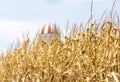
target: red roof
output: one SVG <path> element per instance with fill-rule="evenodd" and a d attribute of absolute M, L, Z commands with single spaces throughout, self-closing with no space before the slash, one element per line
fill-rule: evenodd
<path fill-rule="evenodd" d="M 42 34 L 48 33 L 48 34 L 56 32 L 57 33 L 58 33 L 58 29 L 56 28 L 54 24 L 47 24 L 43 25 L 39 30 L 39 33 Z"/>

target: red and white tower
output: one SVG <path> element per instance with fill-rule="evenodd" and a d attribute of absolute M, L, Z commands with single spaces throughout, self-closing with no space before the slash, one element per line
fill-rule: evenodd
<path fill-rule="evenodd" d="M 57 28 L 55 24 L 46 24 L 42 26 L 39 30 L 39 34 L 49 34 L 56 33 L 56 34 L 60 33 L 59 28 Z"/>
<path fill-rule="evenodd" d="M 60 38 L 60 29 L 54 24 L 46 24 L 42 26 L 41 26 L 38 32 L 38 37 L 39 41 L 47 41 L 45 42 L 50 43 L 54 37 L 55 38 L 61 39 Z"/>

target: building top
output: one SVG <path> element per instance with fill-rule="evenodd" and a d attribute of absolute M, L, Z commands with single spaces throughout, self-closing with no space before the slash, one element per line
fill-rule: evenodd
<path fill-rule="evenodd" d="M 46 24 L 42 26 L 41 26 L 39 30 L 39 34 L 46 34 L 59 33 L 60 32 L 58 28 L 57 28 L 55 24 Z"/>

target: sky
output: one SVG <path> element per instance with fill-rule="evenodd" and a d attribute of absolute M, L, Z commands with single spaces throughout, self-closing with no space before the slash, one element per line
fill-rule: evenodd
<path fill-rule="evenodd" d="M 32 37 L 34 36 L 40 27 L 41 26 L 48 23 L 55 23 L 62 29 L 64 29 L 67 23 L 67 20 L 69 20 L 69 25 L 73 25 L 71 24 L 76 23 L 78 24 L 82 22 L 82 23 L 86 23 L 90 16 L 90 10 L 91 0 L 0 0 L 0 52 L 5 52 L 10 45 L 15 42 L 18 38 L 21 39 L 22 39 L 23 35 L 23 33 L 28 33 L 29 31 L 29 36 Z M 93 0 L 93 16 L 97 18 L 99 18 L 106 9 L 108 13 L 110 11 L 114 0 Z M 120 0 L 116 0 L 115 11 L 116 9 L 119 15 L 120 15 L 120 8 L 119 10 L 120 4 Z"/>

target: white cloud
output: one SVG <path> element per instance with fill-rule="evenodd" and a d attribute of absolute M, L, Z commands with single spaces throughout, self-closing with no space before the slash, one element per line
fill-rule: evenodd
<path fill-rule="evenodd" d="M 0 29 L 0 35 L 6 35 L 2 38 L 8 37 L 5 39 L 9 38 L 8 39 L 17 37 L 18 36 L 19 37 L 22 33 L 23 32 L 33 31 L 37 30 L 35 29 L 39 27 L 36 27 L 38 24 L 34 22 L 29 22 L 15 21 L 3 21 L 1 22 L 0 20 L 0 25 L 1 29 L 0 27 L 1 31 Z"/>
<path fill-rule="evenodd" d="M 5 52 L 5 50 L 6 50 L 8 46 L 12 44 L 12 42 L 16 42 L 16 41 L 18 37 L 21 41 L 23 38 L 23 33 L 25 33 L 25 34 L 29 31 L 30 32 L 29 35 L 31 37 L 35 36 L 35 34 L 37 31 L 39 27 L 37 26 L 39 25 L 34 22 L 30 23 L 32 22 L 28 22 L 14 21 L 7 21 L 3 20 L 5 21 L 0 21 L 0 53 L 1 51 L 1 50 Z"/>

